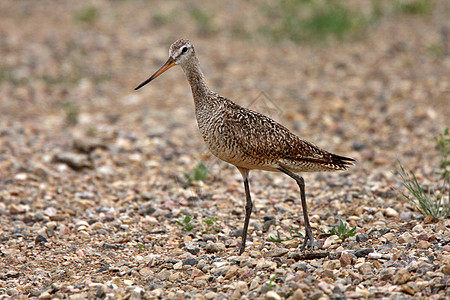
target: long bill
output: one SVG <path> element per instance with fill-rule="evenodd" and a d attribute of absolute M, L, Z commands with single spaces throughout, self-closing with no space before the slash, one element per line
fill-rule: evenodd
<path fill-rule="evenodd" d="M 167 70 L 175 65 L 175 60 L 171 57 L 169 57 L 169 58 L 164 65 L 149 78 L 137 86 L 135 89 L 136 90 L 140 89 L 142 87 L 147 84 L 160 75 Z"/>

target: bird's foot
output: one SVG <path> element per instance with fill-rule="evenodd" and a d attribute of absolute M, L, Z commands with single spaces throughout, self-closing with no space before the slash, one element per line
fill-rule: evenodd
<path fill-rule="evenodd" d="M 301 248 L 301 251 L 305 251 L 306 247 L 308 246 L 309 249 L 312 250 L 315 248 L 321 249 L 321 246 L 314 238 L 311 230 L 312 229 L 307 227 L 305 231 L 305 235 L 304 242 Z"/>

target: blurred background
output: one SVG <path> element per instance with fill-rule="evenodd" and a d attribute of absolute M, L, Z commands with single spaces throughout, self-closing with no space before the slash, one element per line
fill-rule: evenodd
<path fill-rule="evenodd" d="M 161 139 L 164 146 L 155 153 L 151 149 L 145 156 L 147 160 L 172 147 L 182 166 L 203 160 L 204 146 L 196 127 L 190 90 L 182 71 L 174 68 L 137 93 L 132 89 L 158 69 L 167 58 L 168 48 L 175 39 L 187 38 L 193 41 L 209 86 L 214 90 L 242 105 L 262 112 L 285 124 L 301 136 L 329 150 L 349 155 L 361 161 L 359 168 L 368 169 L 391 167 L 399 156 L 415 168 L 433 159 L 434 136 L 449 124 L 449 2 L 417 0 L 318 1 L 298 0 L 268 1 L 56 1 L 5 1 L 0 2 L 0 123 L 4 133 L 2 149 L 4 157 L 14 152 L 19 164 L 28 164 L 26 155 L 41 154 L 36 160 L 49 163 L 57 150 L 71 148 L 74 137 L 87 136 L 113 140 L 120 136 L 126 140 Z"/>

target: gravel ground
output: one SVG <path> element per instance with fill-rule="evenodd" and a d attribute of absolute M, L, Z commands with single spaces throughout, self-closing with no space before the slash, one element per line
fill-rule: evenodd
<path fill-rule="evenodd" d="M 84 299 L 88 298 L 133 299 L 348 299 L 354 298 L 443 299 L 450 297 L 450 219 L 431 222 L 401 196 L 401 185 L 394 173 L 400 160 L 407 169 L 413 170 L 424 185 L 431 188 L 440 184 L 435 172 L 439 162 L 434 136 L 450 125 L 450 65 L 448 29 L 449 3 L 436 0 L 432 14 L 423 17 L 388 14 L 366 30 L 365 36 L 350 42 L 336 42 L 329 45 L 275 43 L 261 37 L 236 37 L 231 29 L 243 25 L 250 30 L 261 14 L 256 1 L 212 3 L 205 5 L 214 18 L 206 31 L 186 13 L 196 7 L 196 2 L 134 1 L 0 1 L 0 299 Z M 344 240 L 316 231 L 323 252 L 299 252 L 300 238 L 289 239 L 289 229 L 303 231 L 297 185 L 285 175 L 255 171 L 251 173 L 251 188 L 255 204 L 246 253 L 236 256 L 244 217 L 244 193 L 239 171 L 209 155 L 197 130 L 189 87 L 180 68 L 174 68 L 140 91 L 132 89 L 150 75 L 166 60 L 169 44 L 181 37 L 192 39 L 210 87 L 238 103 L 269 115 L 306 139 L 330 151 L 357 159 L 357 165 L 347 172 L 304 174 L 312 226 L 327 232 L 342 219 L 356 229 L 357 235 Z M 211 173 L 204 181 L 188 182 L 184 174 L 190 172 L 202 161 Z M 176 221 L 187 215 L 193 216 L 193 229 L 187 232 Z M 271 241 L 278 231 L 284 242 Z M 214 225 L 208 226 L 203 220 L 214 218 Z"/>

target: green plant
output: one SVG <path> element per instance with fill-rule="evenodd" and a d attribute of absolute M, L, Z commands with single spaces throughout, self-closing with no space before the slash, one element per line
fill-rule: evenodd
<path fill-rule="evenodd" d="M 439 134 L 435 139 L 439 149 L 439 153 L 441 160 L 439 167 L 441 174 L 440 174 L 443 182 L 441 187 L 437 189 L 431 188 L 427 191 L 420 185 L 414 172 L 405 170 L 399 160 L 399 163 L 400 168 L 398 176 L 400 177 L 402 184 L 410 194 L 402 193 L 402 195 L 416 207 L 421 214 L 430 216 L 435 220 L 439 218 L 445 218 L 450 216 L 449 183 L 450 174 L 448 169 L 450 165 L 450 138 L 449 129 L 446 128 L 443 133 Z"/>
<path fill-rule="evenodd" d="M 203 232 L 203 233 L 207 233 L 213 230 L 217 232 L 221 230 L 220 229 L 219 227 L 214 227 L 214 224 L 217 220 L 216 216 L 211 218 L 206 218 L 202 220 L 206 227 Z"/>
<path fill-rule="evenodd" d="M 187 179 L 189 183 L 190 183 L 195 180 L 196 181 L 203 181 L 208 177 L 209 173 L 209 171 L 205 164 L 202 162 L 200 162 L 192 171 L 189 175 L 189 173 L 184 173 L 185 178 Z"/>
<path fill-rule="evenodd" d="M 440 133 L 435 139 L 439 149 L 439 153 L 441 158 L 441 161 L 439 166 L 442 171 L 442 177 L 444 180 L 448 179 L 450 171 L 448 169 L 450 165 L 450 137 L 449 128 L 446 128 L 443 133 Z"/>
<path fill-rule="evenodd" d="M 351 229 L 346 226 L 348 225 L 341 220 L 338 226 L 333 226 L 329 233 L 332 235 L 336 235 L 343 241 L 349 237 L 353 236 L 356 234 L 355 229 L 356 231 L 356 226 Z"/>
<path fill-rule="evenodd" d="M 98 20 L 99 14 L 98 9 L 92 6 L 88 6 L 81 9 L 75 14 L 75 19 L 79 22 L 86 25 L 92 25 Z"/>
<path fill-rule="evenodd" d="M 353 32 L 357 32 L 367 24 L 366 19 L 360 11 L 354 10 L 347 6 L 341 5 L 338 1 L 330 0 L 320 1 L 298 0 L 283 0 L 275 2 L 272 6 L 266 7 L 266 13 L 273 21 L 271 24 L 262 28 L 262 33 L 269 34 L 275 39 L 286 38 L 296 42 L 307 40 L 321 41 L 330 36 L 333 37 L 342 38 Z"/>
<path fill-rule="evenodd" d="M 412 0 L 408 1 L 398 1 L 395 3 L 395 7 L 397 11 L 402 13 L 414 15 L 425 15 L 430 13 L 433 7 L 433 1 L 429 0 Z"/>
<path fill-rule="evenodd" d="M 77 124 L 78 120 L 79 112 L 78 108 L 74 103 L 70 102 L 66 102 L 62 104 L 62 108 L 65 113 L 66 121 L 69 125 L 72 125 Z"/>
<path fill-rule="evenodd" d="M 303 234 L 301 233 L 296 229 L 292 230 L 292 228 L 289 228 L 289 232 L 290 236 L 285 238 L 286 239 L 282 239 L 279 231 L 277 229 L 277 237 L 269 236 L 270 241 L 275 242 L 281 242 L 291 240 L 295 238 L 299 238 L 303 237 Z M 294 232 L 295 234 L 292 233 Z"/>
<path fill-rule="evenodd" d="M 195 223 L 191 223 L 193 216 L 189 216 L 187 215 L 183 217 L 180 217 L 177 221 L 176 219 L 176 223 L 182 227 L 186 231 L 190 231 L 197 225 L 199 224 Z"/>
<path fill-rule="evenodd" d="M 143 251 L 144 249 L 144 244 L 140 243 L 139 243 L 136 245 L 138 249 L 138 251 Z"/>
<path fill-rule="evenodd" d="M 274 282 L 275 278 L 276 280 L 276 275 L 274 275 L 270 277 L 268 284 L 268 289 L 269 291 L 277 286 Z"/>

